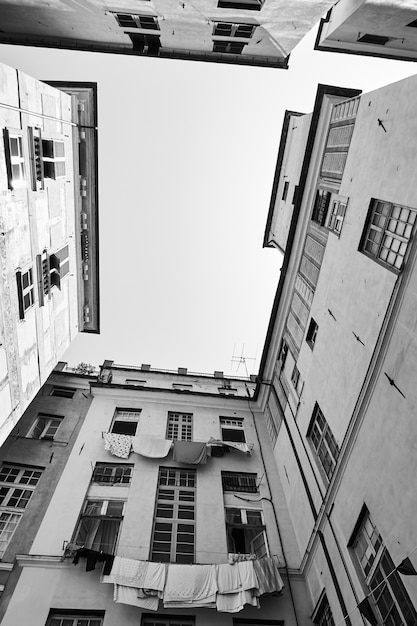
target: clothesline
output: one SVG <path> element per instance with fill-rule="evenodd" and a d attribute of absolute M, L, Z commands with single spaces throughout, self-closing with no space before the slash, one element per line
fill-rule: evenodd
<path fill-rule="evenodd" d="M 119 458 L 127 459 L 132 451 L 142 456 L 149 458 L 165 458 L 169 453 L 172 447 L 173 451 L 173 460 L 182 463 L 194 465 L 205 464 L 209 456 L 223 456 L 225 450 L 234 449 L 246 454 L 250 455 L 255 444 L 248 444 L 241 442 L 222 441 L 211 437 L 209 441 L 203 442 L 170 440 L 149 436 L 142 435 L 134 436 L 106 432 L 102 431 L 102 436 L 104 440 L 104 448 L 113 455 Z"/>
<path fill-rule="evenodd" d="M 87 557 L 86 571 L 94 570 L 97 560 L 105 561 L 107 568 L 103 575 L 100 582 L 114 584 L 114 600 L 148 610 L 157 610 L 161 599 L 165 608 L 215 608 L 219 611 L 233 613 L 242 610 L 248 604 L 259 608 L 259 597 L 267 594 L 280 595 L 284 586 L 278 569 L 278 561 L 276 557 L 264 557 L 260 559 L 239 561 L 235 563 L 211 564 L 178 564 L 143 561 L 122 557 L 112 557 L 110 574 L 108 556 L 83 548 L 77 552 L 73 562 L 77 563 L 80 556 Z"/>
<path fill-rule="evenodd" d="M 346 615 L 344 616 L 342 620 L 337 623 L 336 626 L 340 626 L 345 623 L 347 618 L 351 616 L 359 608 L 361 604 L 367 602 L 368 598 L 372 596 L 378 588 L 382 586 L 398 569 L 399 567 L 417 551 L 417 545 L 403 560 L 400 564 L 393 569 L 378 585 L 370 591 L 356 607 Z"/>

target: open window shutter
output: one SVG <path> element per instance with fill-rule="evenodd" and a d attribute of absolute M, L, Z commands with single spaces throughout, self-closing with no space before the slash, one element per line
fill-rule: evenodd
<path fill-rule="evenodd" d="M 263 530 L 251 540 L 250 545 L 250 552 L 256 554 L 258 558 L 261 558 L 268 555 L 268 551 L 265 537 L 265 533 Z"/>

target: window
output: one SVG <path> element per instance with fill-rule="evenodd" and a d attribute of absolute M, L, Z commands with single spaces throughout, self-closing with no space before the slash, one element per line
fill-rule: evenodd
<path fill-rule="evenodd" d="M 213 35 L 217 36 L 230 37 L 234 37 L 251 38 L 256 27 L 255 25 L 247 24 L 241 24 L 222 22 L 218 22 L 214 24 Z"/>
<path fill-rule="evenodd" d="M 417 28 L 417 19 L 414 20 L 406 25 L 408 27 Z"/>
<path fill-rule="evenodd" d="M 282 200 L 285 201 L 287 197 L 289 186 L 289 182 L 287 181 L 285 181 L 284 184 L 282 196 Z"/>
<path fill-rule="evenodd" d="M 244 473 L 223 471 L 221 474 L 223 491 L 230 491 L 252 493 L 258 493 L 257 478 L 257 473 Z"/>
<path fill-rule="evenodd" d="M 285 341 L 284 338 L 281 342 L 281 346 L 279 355 L 278 359 L 281 363 L 281 367 L 282 369 L 285 365 L 286 359 L 287 359 L 288 351 L 289 350 L 288 345 Z"/>
<path fill-rule="evenodd" d="M 102 626 L 103 622 L 103 615 L 100 611 L 96 614 L 89 611 L 81 613 L 76 612 L 70 613 L 66 611 L 53 611 L 49 617 L 46 626 Z"/>
<path fill-rule="evenodd" d="M 0 470 L 0 506 L 10 508 L 25 509 L 39 481 L 43 470 L 35 468 L 9 464 L 3 464 Z"/>
<path fill-rule="evenodd" d="M 76 389 L 67 387 L 64 387 L 54 386 L 50 394 L 51 396 L 55 396 L 60 397 L 71 399 L 74 395 L 76 391 Z"/>
<path fill-rule="evenodd" d="M 264 556 L 268 556 L 268 551 L 262 514 L 260 510 L 229 508 L 225 508 L 227 546 L 228 552 L 236 554 L 255 554 L 260 558 Z"/>
<path fill-rule="evenodd" d="M 243 423 L 243 418 L 234 418 L 220 417 L 220 422 L 222 437 L 222 441 L 239 442 L 246 443 L 244 428 Z"/>
<path fill-rule="evenodd" d="M 141 386 L 145 385 L 147 381 L 146 380 L 134 379 L 126 379 L 125 384 L 130 385 L 137 386 Z"/>
<path fill-rule="evenodd" d="M 121 434 L 133 436 L 136 435 L 137 427 L 140 416 L 141 410 L 139 409 L 116 409 L 115 415 L 113 419 L 113 423 L 110 432 L 116 434 Z"/>
<path fill-rule="evenodd" d="M 265 419 L 268 432 L 272 445 L 274 447 L 278 436 L 278 429 L 271 411 L 269 407 L 267 407 L 265 414 Z"/>
<path fill-rule="evenodd" d="M 363 34 L 359 33 L 357 41 L 363 43 L 365 43 L 377 45 L 386 45 L 389 41 L 393 39 L 393 38 L 388 37 L 374 34 Z"/>
<path fill-rule="evenodd" d="M 372 595 L 379 618 L 378 622 L 388 626 L 411 626 L 417 624 L 417 614 L 398 573 L 394 569 L 394 564 L 372 519 L 368 510 L 364 506 L 353 536 L 349 544 L 355 554 L 361 575 L 370 592 L 375 589 Z"/>
<path fill-rule="evenodd" d="M 327 227 L 338 235 L 340 235 L 342 228 L 347 206 L 347 200 L 335 199 L 332 203 L 332 207 L 328 222 Z"/>
<path fill-rule="evenodd" d="M 5 551 L 22 516 L 21 514 L 4 511 L 0 511 L 0 558 L 3 557 Z"/>
<path fill-rule="evenodd" d="M 129 37 L 132 43 L 133 50 L 139 54 L 143 55 L 154 56 L 158 56 L 161 45 L 160 36 L 155 34 L 149 34 L 126 32 L 125 34 Z"/>
<path fill-rule="evenodd" d="M 247 43 L 239 42 L 217 41 L 213 41 L 213 52 L 225 53 L 236 54 L 241 54 L 246 44 Z"/>
<path fill-rule="evenodd" d="M 311 349 L 313 349 L 315 344 L 318 330 L 318 326 L 314 319 L 312 317 L 310 323 L 307 333 L 306 338 L 306 342 L 307 342 Z"/>
<path fill-rule="evenodd" d="M 125 501 L 120 500 L 87 499 L 84 505 L 76 531 L 74 535 L 73 542 L 77 544 L 96 551 L 102 551 L 108 554 L 114 553 L 121 524 L 123 518 Z"/>
<path fill-rule="evenodd" d="M 291 381 L 296 392 L 298 396 L 300 396 L 302 391 L 303 386 L 303 382 L 300 376 L 300 372 L 295 364 L 294 366 L 291 377 Z"/>
<path fill-rule="evenodd" d="M 126 485 L 130 484 L 134 465 L 117 463 L 113 464 L 105 463 L 96 463 L 91 482 L 106 485 L 113 485 L 117 484 Z"/>
<path fill-rule="evenodd" d="M 6 165 L 8 180 L 8 187 L 12 190 L 26 186 L 23 148 L 21 135 L 4 128 L 3 133 L 5 153 Z"/>
<path fill-rule="evenodd" d="M 172 388 L 177 390 L 184 391 L 190 391 L 193 389 L 193 385 L 192 384 L 178 383 L 172 383 Z"/>
<path fill-rule="evenodd" d="M 321 189 L 317 189 L 316 196 L 311 219 L 320 225 L 324 226 L 326 219 L 331 196 L 330 192 Z"/>
<path fill-rule="evenodd" d="M 296 202 L 298 193 L 299 185 L 295 185 L 293 194 L 292 203 L 293 205 Z"/>
<path fill-rule="evenodd" d="M 45 251 L 40 255 L 37 255 L 37 266 L 38 274 L 41 278 L 39 285 L 39 298 L 40 306 L 43 306 L 44 297 L 50 293 L 52 287 L 55 286 L 61 289 L 61 280 L 69 271 L 69 246 L 64 246 L 62 249 L 50 255 Z"/>
<path fill-rule="evenodd" d="M 115 16 L 120 26 L 124 28 L 135 28 L 151 30 L 159 30 L 159 27 L 157 17 L 148 15 L 140 15 L 132 14 L 116 13 Z"/>
<path fill-rule="evenodd" d="M 22 273 L 19 269 L 16 273 L 17 291 L 18 296 L 19 316 L 20 320 L 25 318 L 25 313 L 30 307 L 34 305 L 35 300 L 34 296 L 33 275 L 33 271 L 31 267 L 26 272 Z"/>
<path fill-rule="evenodd" d="M 162 617 L 142 615 L 141 626 L 195 626 L 195 622 L 194 618 L 173 617 L 165 616 Z"/>
<path fill-rule="evenodd" d="M 263 5 L 264 0 L 218 0 L 218 8 L 229 8 L 234 9 L 253 10 L 260 11 Z"/>
<path fill-rule="evenodd" d="M 416 218 L 416 209 L 412 209 L 388 202 L 372 199 L 361 245 L 362 250 L 370 256 L 399 271 L 402 267 L 408 246 L 413 231 Z"/>
<path fill-rule="evenodd" d="M 37 419 L 34 425 L 29 432 L 28 438 L 53 440 L 54 439 L 63 418 L 62 416 L 57 416 L 45 414 L 39 414 Z"/>
<path fill-rule="evenodd" d="M 325 593 L 323 593 L 313 614 L 312 619 L 314 624 L 318 626 L 335 626 L 335 624 L 327 597 Z"/>
<path fill-rule="evenodd" d="M 333 474 L 339 454 L 339 447 L 330 429 L 318 404 L 316 403 L 314 408 L 312 418 L 307 433 L 312 445 L 326 476 L 329 480 Z"/>
<path fill-rule="evenodd" d="M 65 176 L 65 147 L 63 141 L 47 140 L 42 139 L 42 152 L 43 172 L 44 178 L 57 179 Z"/>
<path fill-rule="evenodd" d="M 174 440 L 187 441 L 192 441 L 192 430 L 193 418 L 192 414 L 188 414 L 169 412 L 168 415 L 168 419 L 167 432 L 166 439 Z"/>
<path fill-rule="evenodd" d="M 196 474 L 195 470 L 184 470 L 165 468 L 159 468 L 158 486 L 150 560 L 160 562 L 194 563 L 195 532 L 195 512 Z"/>

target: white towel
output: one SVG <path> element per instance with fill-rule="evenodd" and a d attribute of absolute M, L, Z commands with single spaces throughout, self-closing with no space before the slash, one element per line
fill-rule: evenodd
<path fill-rule="evenodd" d="M 238 612 L 244 608 L 245 604 L 248 604 L 259 608 L 259 603 L 258 598 L 252 596 L 250 591 L 240 591 L 242 592 L 227 594 L 217 594 L 216 607 L 219 612 L 228 612 L 233 613 Z"/>
<path fill-rule="evenodd" d="M 166 577 L 167 571 L 167 564 L 161 563 L 148 562 L 148 566 L 144 580 L 143 587 L 145 589 L 150 589 L 159 591 L 163 591 L 165 586 Z"/>
<path fill-rule="evenodd" d="M 144 598 L 137 598 L 137 591 L 135 588 L 116 584 L 114 586 L 114 601 L 120 603 L 132 605 L 143 609 L 157 611 L 159 604 L 159 598 L 155 596 Z"/>
<path fill-rule="evenodd" d="M 168 454 L 172 445 L 172 441 L 160 438 L 141 435 L 133 437 L 132 444 L 134 452 L 143 456 L 151 458 L 165 458 Z"/>
<path fill-rule="evenodd" d="M 102 576 L 102 582 L 107 583 L 115 583 L 130 587 L 141 588 L 145 587 L 145 579 L 149 564 L 148 562 L 142 561 L 116 556 L 109 576 Z"/>
<path fill-rule="evenodd" d="M 214 603 L 217 590 L 216 573 L 215 565 L 193 565 L 169 564 L 164 596 L 164 606 L 169 606 L 172 602 L 177 606 L 186 604 L 196 606 L 204 606 Z"/>
<path fill-rule="evenodd" d="M 232 567 L 237 567 L 239 571 L 240 578 L 242 583 L 242 590 L 247 590 L 254 589 L 258 588 L 258 580 L 255 573 L 253 562 L 255 561 L 250 560 L 246 561 L 242 561 L 237 563 Z"/>
<path fill-rule="evenodd" d="M 225 564 L 221 564 L 216 566 L 217 572 L 217 576 L 218 592 L 222 594 L 236 593 L 242 590 L 242 582 L 240 577 L 239 568 L 235 565 Z"/>

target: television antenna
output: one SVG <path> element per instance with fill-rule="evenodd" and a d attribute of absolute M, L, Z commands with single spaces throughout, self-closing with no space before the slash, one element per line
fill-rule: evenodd
<path fill-rule="evenodd" d="M 242 344 L 242 348 L 240 356 L 235 354 L 236 344 L 234 344 L 232 357 L 231 360 L 231 368 L 233 367 L 232 363 L 236 363 L 236 374 L 242 364 L 243 365 L 246 373 L 246 377 L 249 378 L 249 374 L 247 365 L 247 361 L 256 361 L 256 357 L 249 357 L 244 355 L 245 344 Z"/>

